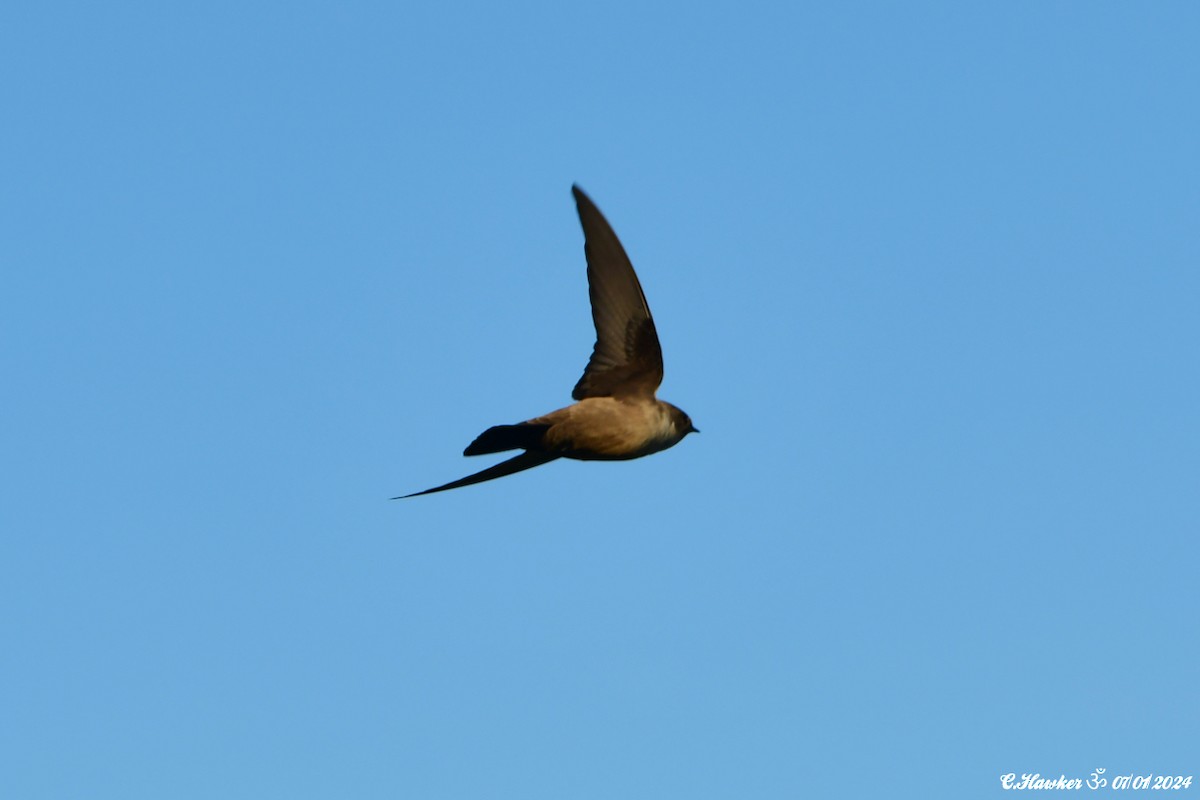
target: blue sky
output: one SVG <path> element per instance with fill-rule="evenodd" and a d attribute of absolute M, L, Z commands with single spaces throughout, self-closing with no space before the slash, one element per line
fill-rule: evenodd
<path fill-rule="evenodd" d="M 974 797 L 1000 795 L 1000 774 L 1195 774 L 1200 725 L 1197 559 L 1200 555 L 1200 237 L 1200 10 L 1188 3 L 402 4 L 8 4 L 0 12 L 0 368 L 3 372 L 0 472 L 0 795 L 17 798 L 463 798 Z M 480 430 L 564 406 L 593 345 L 581 239 L 568 187 L 577 180 L 607 214 L 637 266 L 665 348 L 664 398 L 687 410 L 703 433 L 651 458 L 616 464 L 560 462 L 497 482 L 397 503 L 386 498 L 449 481 L 492 463 L 459 455 Z"/>

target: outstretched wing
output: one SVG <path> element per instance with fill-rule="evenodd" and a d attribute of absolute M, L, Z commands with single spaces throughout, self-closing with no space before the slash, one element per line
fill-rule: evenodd
<path fill-rule="evenodd" d="M 572 186 L 584 235 L 591 305 L 597 338 L 591 358 L 573 392 L 574 399 L 609 396 L 653 396 L 662 380 L 663 370 L 661 348 L 652 317 L 639 282 L 631 263 L 615 233 L 597 207 L 578 186 Z"/>
<path fill-rule="evenodd" d="M 533 451 L 527 451 L 515 457 L 477 473 L 438 487 L 404 496 L 396 497 L 390 499 L 402 499 L 449 490 L 506 476 L 521 471 L 532 468 L 559 458 L 556 454 Z"/>

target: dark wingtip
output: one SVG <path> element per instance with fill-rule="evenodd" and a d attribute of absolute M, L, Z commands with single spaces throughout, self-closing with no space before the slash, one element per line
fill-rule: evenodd
<path fill-rule="evenodd" d="M 603 222 L 603 227 L 607 227 L 607 222 L 603 220 L 603 216 L 594 201 L 576 184 L 572 184 L 572 191 L 576 204 L 578 213 L 585 228 L 585 246 L 587 246 L 587 234 L 588 226 L 585 220 L 589 217 L 600 217 L 599 222 Z"/>

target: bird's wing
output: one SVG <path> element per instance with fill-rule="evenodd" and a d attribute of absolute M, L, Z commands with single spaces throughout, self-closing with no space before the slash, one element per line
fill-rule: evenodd
<path fill-rule="evenodd" d="M 572 186 L 584 235 L 591 305 L 597 338 L 591 358 L 573 392 L 574 399 L 608 396 L 653 396 L 663 378 L 662 354 L 654 323 L 640 284 L 629 259 L 616 235 L 597 207 L 578 186 Z"/>
<path fill-rule="evenodd" d="M 532 468 L 559 458 L 556 454 L 534 451 L 527 451 L 510 459 L 479 472 L 444 485 L 408 495 L 396 497 L 390 499 L 401 499 L 439 492 L 470 485 L 506 476 L 521 471 Z"/>

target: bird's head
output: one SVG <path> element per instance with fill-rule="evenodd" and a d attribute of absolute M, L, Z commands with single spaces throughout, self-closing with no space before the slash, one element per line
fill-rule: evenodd
<path fill-rule="evenodd" d="M 687 414 L 680 409 L 668 403 L 667 405 L 670 410 L 671 421 L 677 435 L 681 439 L 690 433 L 699 433 L 699 429 L 696 428 Z"/>

